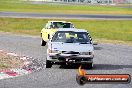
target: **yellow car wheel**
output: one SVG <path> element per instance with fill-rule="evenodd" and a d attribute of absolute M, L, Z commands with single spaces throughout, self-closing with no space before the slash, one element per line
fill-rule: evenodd
<path fill-rule="evenodd" d="M 42 38 L 41 42 L 41 46 L 45 46 L 46 44 L 46 43 Z"/>

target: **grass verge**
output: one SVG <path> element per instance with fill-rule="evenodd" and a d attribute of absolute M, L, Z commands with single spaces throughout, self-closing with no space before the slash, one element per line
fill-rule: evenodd
<path fill-rule="evenodd" d="M 5 53 L 0 51 L 0 70 L 4 69 L 4 70 L 12 68 L 19 68 L 23 66 L 23 60 L 20 60 L 20 58 L 15 56 L 8 55 Z"/>
<path fill-rule="evenodd" d="M 114 6 L 109 6 L 93 5 L 95 6 L 89 5 L 67 5 L 51 4 L 32 4 L 27 2 L 23 2 L 19 0 L 1 0 L 0 3 L 0 11 L 7 11 L 22 12 L 32 12 L 47 13 L 56 13 L 60 14 L 58 13 L 63 14 L 132 14 L 132 8 L 125 8 L 121 6 L 122 7 Z"/>
<path fill-rule="evenodd" d="M 68 21 L 72 22 L 75 26 L 77 28 L 85 29 L 89 31 L 93 38 L 94 39 L 112 40 L 126 41 L 131 42 L 132 42 L 132 27 L 131 29 L 132 20 L 65 20 Z M 10 32 L 20 34 L 38 35 L 40 35 L 40 32 L 43 27 L 44 27 L 46 22 L 50 20 L 46 19 L 35 19 L 19 18 L 0 18 L 0 31 L 5 32 Z M 51 19 L 54 20 L 56 19 Z"/>

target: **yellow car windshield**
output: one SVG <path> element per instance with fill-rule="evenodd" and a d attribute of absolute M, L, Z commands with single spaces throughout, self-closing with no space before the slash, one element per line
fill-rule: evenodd
<path fill-rule="evenodd" d="M 59 22 L 53 22 L 53 27 L 56 28 L 71 28 L 71 23 L 67 23 Z"/>

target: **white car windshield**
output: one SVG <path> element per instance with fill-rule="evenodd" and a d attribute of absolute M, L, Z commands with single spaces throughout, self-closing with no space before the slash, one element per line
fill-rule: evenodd
<path fill-rule="evenodd" d="M 52 42 L 58 42 L 71 43 L 83 43 L 81 44 L 85 43 L 83 44 L 87 43 L 90 43 L 90 40 L 88 36 L 87 32 L 80 32 L 66 31 L 59 31 L 55 33 L 52 39 Z"/>

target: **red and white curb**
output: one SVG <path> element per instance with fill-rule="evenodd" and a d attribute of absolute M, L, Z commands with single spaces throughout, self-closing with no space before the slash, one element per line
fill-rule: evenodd
<path fill-rule="evenodd" d="M 15 68 L 15 69 L 1 70 L 0 71 L 0 81 L 2 79 L 11 78 L 24 75 L 29 74 L 33 71 L 30 69 L 19 68 Z M 8 55 L 16 56 L 20 57 L 20 60 L 21 58 L 24 62 L 24 65 L 25 67 L 29 65 L 31 63 L 27 60 L 30 58 L 24 56 L 22 57 L 21 57 L 14 53 L 8 53 L 2 50 L 0 50 L 0 52 L 6 53 Z"/>

